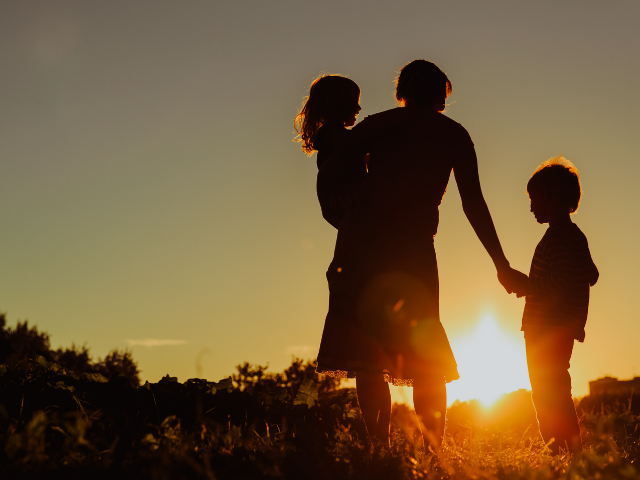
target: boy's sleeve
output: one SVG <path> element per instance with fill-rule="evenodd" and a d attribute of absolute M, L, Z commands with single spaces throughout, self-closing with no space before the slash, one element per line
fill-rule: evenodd
<path fill-rule="evenodd" d="M 528 294 L 536 295 L 543 294 L 548 294 L 574 286 L 585 284 L 593 285 L 597 279 L 598 273 L 586 246 L 570 245 L 560 237 L 552 237 L 546 242 L 543 252 L 549 267 L 549 273 L 541 276 L 529 277 Z M 586 249 L 586 255 L 581 251 Z"/>
<path fill-rule="evenodd" d="M 549 239 L 545 244 L 543 252 L 549 267 L 549 272 L 541 276 L 530 276 L 529 279 L 527 294 L 534 295 L 548 294 L 563 288 L 570 284 L 570 267 L 568 259 L 569 254 L 567 245 L 559 239 Z"/>

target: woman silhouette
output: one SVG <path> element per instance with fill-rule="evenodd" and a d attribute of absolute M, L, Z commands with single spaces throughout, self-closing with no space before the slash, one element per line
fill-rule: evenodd
<path fill-rule="evenodd" d="M 396 97 L 401 107 L 370 116 L 353 128 L 345 145 L 324 163 L 318 174 L 318 194 L 321 199 L 343 189 L 351 171 L 360 169 L 365 155 L 369 154 L 367 179 L 362 187 L 357 215 L 346 215 L 339 225 L 334 257 L 327 272 L 330 298 L 318 359 L 318 371 L 333 376 L 355 378 L 358 400 L 369 435 L 388 445 L 391 402 L 388 383 L 413 386 L 414 407 L 421 421 L 424 441 L 436 447 L 442 443 L 446 406 L 446 383 L 458 378 L 457 367 L 439 316 L 439 293 L 437 263 L 433 242 L 439 219 L 439 207 L 452 170 L 457 183 L 465 214 L 494 263 L 502 281 L 513 275 L 501 246 L 481 190 L 473 142 L 464 128 L 441 113 L 452 88 L 449 79 L 434 63 L 417 59 L 402 68 L 397 80 Z"/>

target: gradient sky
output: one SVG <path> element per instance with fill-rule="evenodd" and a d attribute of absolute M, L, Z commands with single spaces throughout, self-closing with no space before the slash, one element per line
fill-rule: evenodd
<path fill-rule="evenodd" d="M 640 374 L 638 291 L 640 215 L 638 111 L 640 107 L 640 3 L 634 1 L 528 2 L 494 1 L 411 2 L 365 1 L 180 2 L 153 0 L 51 2 L 9 1 L 0 3 L 0 311 L 6 311 L 10 324 L 26 319 L 51 334 L 54 347 L 86 343 L 96 358 L 115 348 L 131 348 L 145 379 L 156 381 L 167 372 L 183 381 L 196 375 L 196 356 L 201 352 L 203 376 L 215 380 L 228 376 L 240 362 L 269 363 L 273 371 L 286 367 L 294 354 L 310 358 L 316 355 L 328 299 L 325 275 L 337 234 L 321 217 L 315 194 L 315 158 L 306 158 L 293 141 L 292 121 L 311 81 L 321 72 L 342 73 L 362 87 L 361 117 L 394 107 L 393 80 L 399 67 L 416 58 L 430 59 L 446 72 L 454 85 L 446 114 L 466 127 L 476 145 L 483 189 L 511 266 L 528 271 L 533 249 L 545 231 L 530 214 L 525 185 L 536 165 L 560 153 L 577 165 L 585 194 L 574 220 L 586 234 L 601 278 L 592 291 L 586 342 L 575 346 L 571 372 L 576 396 L 588 393 L 588 381 L 607 374 L 625 378 Z M 488 314 L 523 348 L 520 326 L 523 301 L 507 295 L 497 281 L 492 264 L 462 213 L 454 180 L 443 201 L 437 245 L 441 283 L 441 318 L 453 344 L 466 338 Z"/>

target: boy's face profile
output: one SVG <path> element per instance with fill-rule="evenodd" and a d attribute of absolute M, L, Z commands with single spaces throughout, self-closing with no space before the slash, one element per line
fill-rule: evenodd
<path fill-rule="evenodd" d="M 550 203 L 546 192 L 532 189 L 529 193 L 530 201 L 530 210 L 534 215 L 539 224 L 549 223 L 549 209 Z"/>

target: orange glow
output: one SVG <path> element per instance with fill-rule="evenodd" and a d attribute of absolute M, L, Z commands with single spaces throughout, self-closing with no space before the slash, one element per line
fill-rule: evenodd
<path fill-rule="evenodd" d="M 400 299 L 395 305 L 393 309 L 394 312 L 398 312 L 402 307 L 404 304 L 404 300 L 402 299 Z"/>
<path fill-rule="evenodd" d="M 458 364 L 458 368 L 461 378 L 447 385 L 448 401 L 450 403 L 457 399 L 463 401 L 475 398 L 481 401 L 482 405 L 489 406 L 502 395 L 520 389 L 530 389 L 525 353 L 524 340 L 515 333 L 509 334 L 502 330 L 495 319 L 491 314 L 484 315 L 475 328 L 466 335 L 452 339 L 451 345 Z"/>

